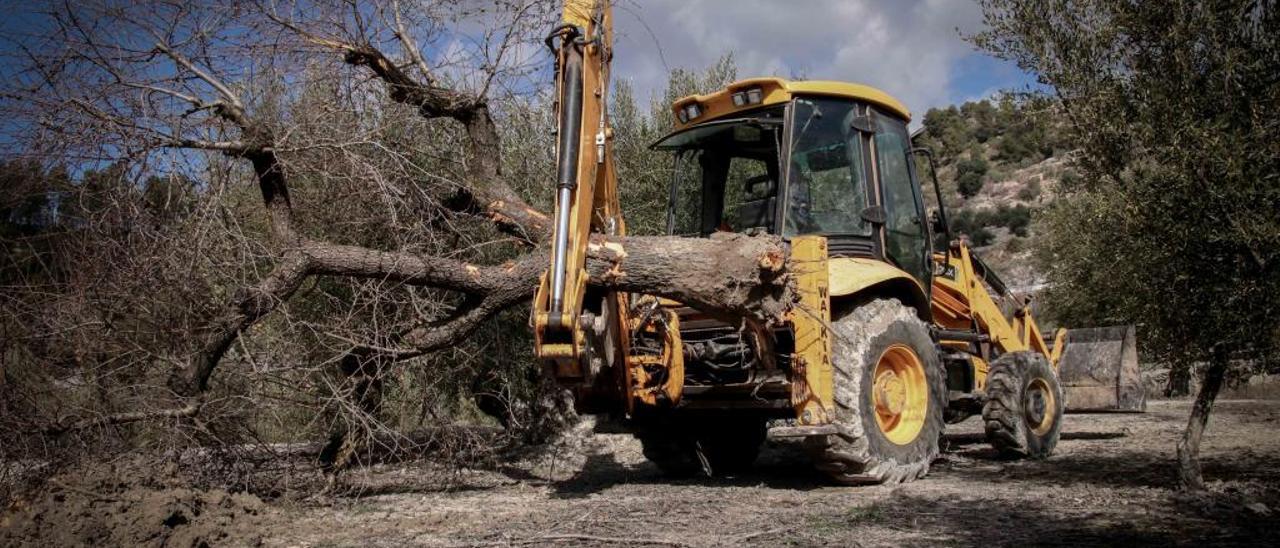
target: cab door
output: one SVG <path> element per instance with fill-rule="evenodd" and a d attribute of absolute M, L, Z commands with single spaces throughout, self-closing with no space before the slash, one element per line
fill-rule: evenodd
<path fill-rule="evenodd" d="M 911 163 L 909 136 L 905 122 L 876 111 L 875 116 L 875 131 L 872 145 L 875 159 L 875 168 L 880 185 L 881 204 L 885 211 L 885 221 L 882 228 L 886 258 L 900 268 L 916 277 L 924 288 L 930 287 L 931 270 L 928 257 L 930 251 L 924 213 L 924 206 L 919 187 L 916 183 Z"/>

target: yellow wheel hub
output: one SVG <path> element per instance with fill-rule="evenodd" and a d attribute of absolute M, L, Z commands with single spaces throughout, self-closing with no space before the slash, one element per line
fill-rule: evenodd
<path fill-rule="evenodd" d="M 894 345 L 886 349 L 877 362 L 874 370 L 872 395 L 877 424 L 887 439 L 898 445 L 906 445 L 915 440 L 923 428 L 928 409 L 928 388 L 923 364 L 919 357 L 911 348 L 904 345 Z"/>
<path fill-rule="evenodd" d="M 1025 393 L 1023 405 L 1025 418 L 1028 425 L 1036 435 L 1043 435 L 1051 429 L 1056 419 L 1056 402 L 1054 394 L 1044 379 L 1036 378 L 1029 384 Z"/>

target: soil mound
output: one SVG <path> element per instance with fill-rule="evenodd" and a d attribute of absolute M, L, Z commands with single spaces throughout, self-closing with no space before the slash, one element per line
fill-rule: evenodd
<path fill-rule="evenodd" d="M 217 490 L 201 490 L 165 485 L 153 469 L 140 473 L 137 466 L 93 465 L 62 473 L 50 478 L 41 489 L 31 491 L 32 496 L 14 499 L 0 518 L 0 545 L 7 546 L 162 546 L 185 547 L 259 544 L 261 527 L 267 516 L 268 507 L 256 496 Z"/>

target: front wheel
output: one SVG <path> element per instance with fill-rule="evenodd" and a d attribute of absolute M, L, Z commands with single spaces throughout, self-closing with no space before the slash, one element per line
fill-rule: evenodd
<path fill-rule="evenodd" d="M 817 467 L 838 482 L 846 484 L 898 483 L 923 477 L 939 451 L 939 439 L 944 428 L 943 411 L 946 405 L 946 389 L 938 354 L 925 323 L 917 317 L 916 312 L 895 299 L 877 299 L 857 307 L 834 322 L 833 366 L 834 370 L 835 423 L 840 433 L 806 442 Z"/>
<path fill-rule="evenodd" d="M 983 409 L 986 437 L 993 447 L 1005 456 L 1041 459 L 1051 455 L 1060 437 L 1063 408 L 1063 393 L 1057 375 L 1044 357 L 1034 352 L 1021 351 L 1004 354 L 992 362 L 987 381 L 987 400 Z"/>

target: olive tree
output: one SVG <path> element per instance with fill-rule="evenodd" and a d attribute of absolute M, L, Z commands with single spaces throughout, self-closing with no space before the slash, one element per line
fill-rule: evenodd
<path fill-rule="evenodd" d="M 1046 216 L 1047 234 L 1041 253 L 1052 286 L 1047 297 L 1065 322 L 1137 322 L 1145 351 L 1188 372 L 1192 363 L 1208 364 L 1186 430 L 1178 445 L 1179 477 L 1186 488 L 1204 487 L 1196 455 L 1211 408 L 1228 369 L 1274 360 L 1280 323 L 1280 134 L 1280 14 L 1273 0 L 1152 1 L 1104 0 L 982 0 L 987 29 L 971 38 L 979 47 L 1036 75 L 1061 101 L 1071 126 L 1070 143 L 1078 148 L 1079 179 L 1062 189 L 1062 197 Z"/>

